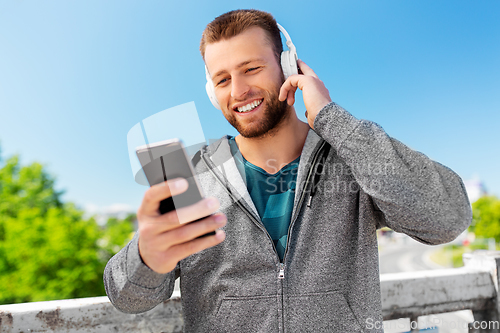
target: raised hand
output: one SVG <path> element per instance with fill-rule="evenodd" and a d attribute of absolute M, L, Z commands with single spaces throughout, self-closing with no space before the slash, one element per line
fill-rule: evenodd
<path fill-rule="evenodd" d="M 293 105 L 295 101 L 295 93 L 297 89 L 302 90 L 304 103 L 306 108 L 306 117 L 311 128 L 313 128 L 315 118 L 321 109 L 332 101 L 328 90 L 312 69 L 301 60 L 296 61 L 302 74 L 290 75 L 280 89 L 279 98 L 280 101 L 287 100 L 288 105 Z"/>

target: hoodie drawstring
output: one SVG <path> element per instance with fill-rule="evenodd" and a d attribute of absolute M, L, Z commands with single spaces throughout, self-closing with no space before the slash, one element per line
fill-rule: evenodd
<path fill-rule="evenodd" d="M 317 163 L 315 174 L 313 178 L 312 188 L 311 189 L 307 204 L 307 207 L 310 207 L 311 205 L 312 198 L 316 192 L 317 188 L 317 185 L 320 179 L 320 177 L 323 172 L 323 167 L 325 163 L 328 154 L 330 150 L 331 146 L 326 142 L 323 152 L 323 153 L 318 164 Z"/>

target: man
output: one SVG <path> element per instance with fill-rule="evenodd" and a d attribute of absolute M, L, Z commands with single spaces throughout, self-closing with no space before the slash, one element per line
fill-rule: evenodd
<path fill-rule="evenodd" d="M 452 171 L 390 137 L 376 124 L 356 118 L 331 101 L 328 91 L 313 70 L 298 60 L 300 72 L 285 79 L 280 65 L 281 41 L 276 23 L 269 13 L 252 10 L 238 10 L 221 15 L 208 25 L 204 32 L 200 47 L 217 101 L 225 117 L 241 133 L 234 138 L 226 136 L 195 154 L 193 163 L 202 187 L 211 197 L 176 212 L 159 215 L 158 208 L 160 200 L 184 192 L 187 185 L 183 180 L 168 181 L 168 186 L 154 186 L 147 190 L 138 212 L 139 230 L 132 241 L 109 262 L 105 271 L 105 284 L 109 298 L 117 308 L 125 312 L 136 313 L 148 310 L 170 297 L 177 277 L 181 277 L 181 290 L 186 332 L 368 332 L 367 322 L 382 321 L 378 266 L 376 229 L 384 225 L 427 244 L 437 244 L 451 241 L 467 227 L 471 220 L 471 210 L 461 179 Z M 308 123 L 298 120 L 293 107 L 296 88 L 302 89 Z M 215 236 L 197 237 L 215 229 Z M 186 223 L 211 214 L 216 213 L 198 222 Z"/>

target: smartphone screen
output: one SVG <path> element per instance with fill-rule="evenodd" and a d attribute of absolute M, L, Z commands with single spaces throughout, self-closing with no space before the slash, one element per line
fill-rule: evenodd
<path fill-rule="evenodd" d="M 189 185 L 187 191 L 174 197 L 163 200 L 160 205 L 160 213 L 165 213 L 169 211 L 190 205 L 200 201 L 203 197 L 201 190 L 194 175 L 193 169 L 182 144 L 178 139 L 155 143 L 150 145 L 137 148 L 137 154 L 147 179 L 151 186 L 174 178 L 181 177 L 187 180 Z"/>
<path fill-rule="evenodd" d="M 192 165 L 181 141 L 177 139 L 172 139 L 151 144 L 139 147 L 136 150 L 137 155 L 150 186 L 161 183 L 165 181 L 179 177 L 185 178 L 188 183 L 188 189 L 184 192 L 176 196 L 171 197 L 161 201 L 159 209 L 161 214 L 177 209 L 194 204 L 203 199 L 204 195 L 196 179 Z M 205 235 L 214 235 L 216 232 L 211 232 Z"/>

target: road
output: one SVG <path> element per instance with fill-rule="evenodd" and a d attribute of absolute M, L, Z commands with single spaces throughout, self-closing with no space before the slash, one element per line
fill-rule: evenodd
<path fill-rule="evenodd" d="M 400 235 L 396 240 L 390 241 L 379 241 L 379 256 L 380 274 L 417 271 L 425 270 L 446 268 L 432 262 L 429 257 L 432 252 L 443 246 L 431 246 L 420 243 L 404 235 Z"/>
<path fill-rule="evenodd" d="M 391 240 L 383 239 L 379 239 L 379 261 L 381 274 L 390 273 L 407 272 L 448 268 L 435 264 L 429 259 L 432 252 L 440 248 L 442 246 L 430 246 L 422 244 L 404 235 L 398 234 L 396 239 Z M 442 333 L 464 333 L 468 332 L 467 323 L 473 320 L 471 311 L 467 310 L 443 314 L 423 317 L 418 320 L 425 321 L 436 324 L 437 329 L 422 331 L 428 333 L 433 333 L 437 332 Z M 384 324 L 386 328 L 385 333 L 408 332 L 410 329 L 410 324 L 408 319 L 402 319 L 398 321 L 388 321 Z"/>

